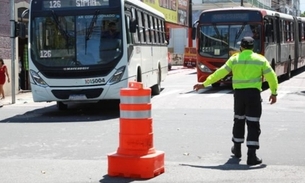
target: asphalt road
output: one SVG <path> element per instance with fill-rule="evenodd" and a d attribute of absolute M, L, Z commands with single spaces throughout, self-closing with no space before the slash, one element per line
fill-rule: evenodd
<path fill-rule="evenodd" d="M 231 156 L 230 149 L 232 145 L 231 136 L 233 117 L 233 101 L 232 90 L 228 85 L 217 88 L 210 87 L 198 92 L 191 91 L 196 81 L 196 71 L 191 69 L 178 69 L 170 72 L 167 78 L 162 84 L 163 90 L 160 95 L 152 97 L 151 101 L 152 105 L 154 148 L 165 153 L 165 172 L 153 178 L 143 180 L 108 176 L 107 171 L 108 166 L 107 155 L 116 151 L 119 144 L 119 112 L 114 105 L 109 109 L 110 103 L 78 105 L 70 106 L 67 111 L 58 111 L 54 103 L 39 103 L 27 102 L 7 105 L 0 109 L 0 183 L 84 183 L 89 182 L 116 183 L 142 182 L 163 183 L 209 182 L 244 183 L 301 183 L 305 182 L 305 147 L 305 122 L 304 118 L 305 94 L 305 72 L 296 72 L 291 79 L 280 83 L 278 101 L 274 106 L 267 103 L 270 92 L 267 88 L 262 92 L 263 104 L 263 115 L 261 119 L 262 134 L 260 140 L 261 148 L 257 153 L 263 160 L 263 164 L 258 166 L 246 166 L 246 147 L 243 146 L 242 159 L 236 159 Z"/>

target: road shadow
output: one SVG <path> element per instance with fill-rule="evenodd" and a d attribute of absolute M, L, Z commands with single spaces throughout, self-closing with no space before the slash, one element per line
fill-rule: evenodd
<path fill-rule="evenodd" d="M 109 175 L 104 175 L 102 179 L 98 182 L 103 183 L 130 183 L 136 181 L 144 181 L 142 182 L 149 180 L 153 179 L 154 178 L 148 179 L 144 179 L 138 178 L 140 179 L 130 178 L 115 177 L 107 176 Z"/>
<path fill-rule="evenodd" d="M 196 91 L 192 90 L 184 92 L 179 93 L 180 95 L 187 94 L 197 94 L 201 95 L 217 93 L 218 94 L 233 94 L 234 91 L 233 90 L 232 86 L 229 84 L 223 84 L 217 87 L 215 87 L 209 86 L 203 89 Z"/>
<path fill-rule="evenodd" d="M 60 110 L 54 105 L 37 109 L 36 109 L 1 120 L 0 123 L 50 123 L 73 122 L 91 122 L 102 121 L 119 118 L 120 114 L 119 107 L 119 101 L 106 101 L 106 102 L 75 104 L 69 104 L 68 110 Z"/>
<path fill-rule="evenodd" d="M 181 166 L 187 166 L 195 168 L 200 168 L 211 169 L 227 171 L 234 170 L 250 170 L 266 168 L 267 166 L 266 164 L 262 164 L 254 166 L 244 165 L 246 164 L 240 164 L 241 159 L 236 158 L 233 156 L 230 157 L 227 162 L 222 165 L 208 166 L 199 165 L 185 164 L 178 164 Z"/>

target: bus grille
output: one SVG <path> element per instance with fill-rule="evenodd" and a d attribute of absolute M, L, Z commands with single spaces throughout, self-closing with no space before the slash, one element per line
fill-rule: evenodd
<path fill-rule="evenodd" d="M 100 88 L 96 89 L 91 89 L 75 90 L 52 90 L 53 95 L 59 99 L 64 99 L 62 100 L 69 99 L 70 95 L 84 95 L 89 99 L 95 98 L 99 97 L 102 93 L 103 92 L 103 88 Z"/>
<path fill-rule="evenodd" d="M 41 72 L 45 77 L 50 78 L 66 78 L 64 79 L 71 78 L 80 78 L 97 77 L 106 76 L 111 72 L 113 68 L 112 69 L 108 69 L 92 70 L 73 71 L 48 70 L 41 70 Z"/>

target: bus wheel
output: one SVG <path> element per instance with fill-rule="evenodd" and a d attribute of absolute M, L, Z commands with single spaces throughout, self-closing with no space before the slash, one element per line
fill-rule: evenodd
<path fill-rule="evenodd" d="M 219 87 L 220 85 L 220 83 L 216 83 L 212 84 L 212 87 Z"/>
<path fill-rule="evenodd" d="M 152 95 L 159 95 L 161 90 L 161 71 L 159 67 L 158 72 L 157 84 L 153 86 L 152 87 Z"/>
<path fill-rule="evenodd" d="M 64 102 L 59 102 L 58 100 L 57 105 L 58 110 L 67 110 L 68 106 L 69 105 L 62 103 Z"/>

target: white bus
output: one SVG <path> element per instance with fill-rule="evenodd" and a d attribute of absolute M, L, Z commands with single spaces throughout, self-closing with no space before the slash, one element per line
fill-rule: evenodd
<path fill-rule="evenodd" d="M 56 101 L 59 109 L 66 109 L 70 102 L 93 102 L 120 98 L 120 89 L 128 87 L 128 82 L 133 81 L 142 82 L 144 87 L 151 87 L 153 96 L 160 93 L 161 83 L 166 77 L 168 69 L 167 44 L 165 30 L 165 18 L 163 14 L 138 0 L 32 0 L 29 9 L 29 24 L 28 33 L 29 47 L 28 51 L 29 59 L 29 71 L 33 101 L 38 102 L 45 102 Z M 117 29 L 114 37 L 112 33 L 107 33 L 107 29 Z"/>

